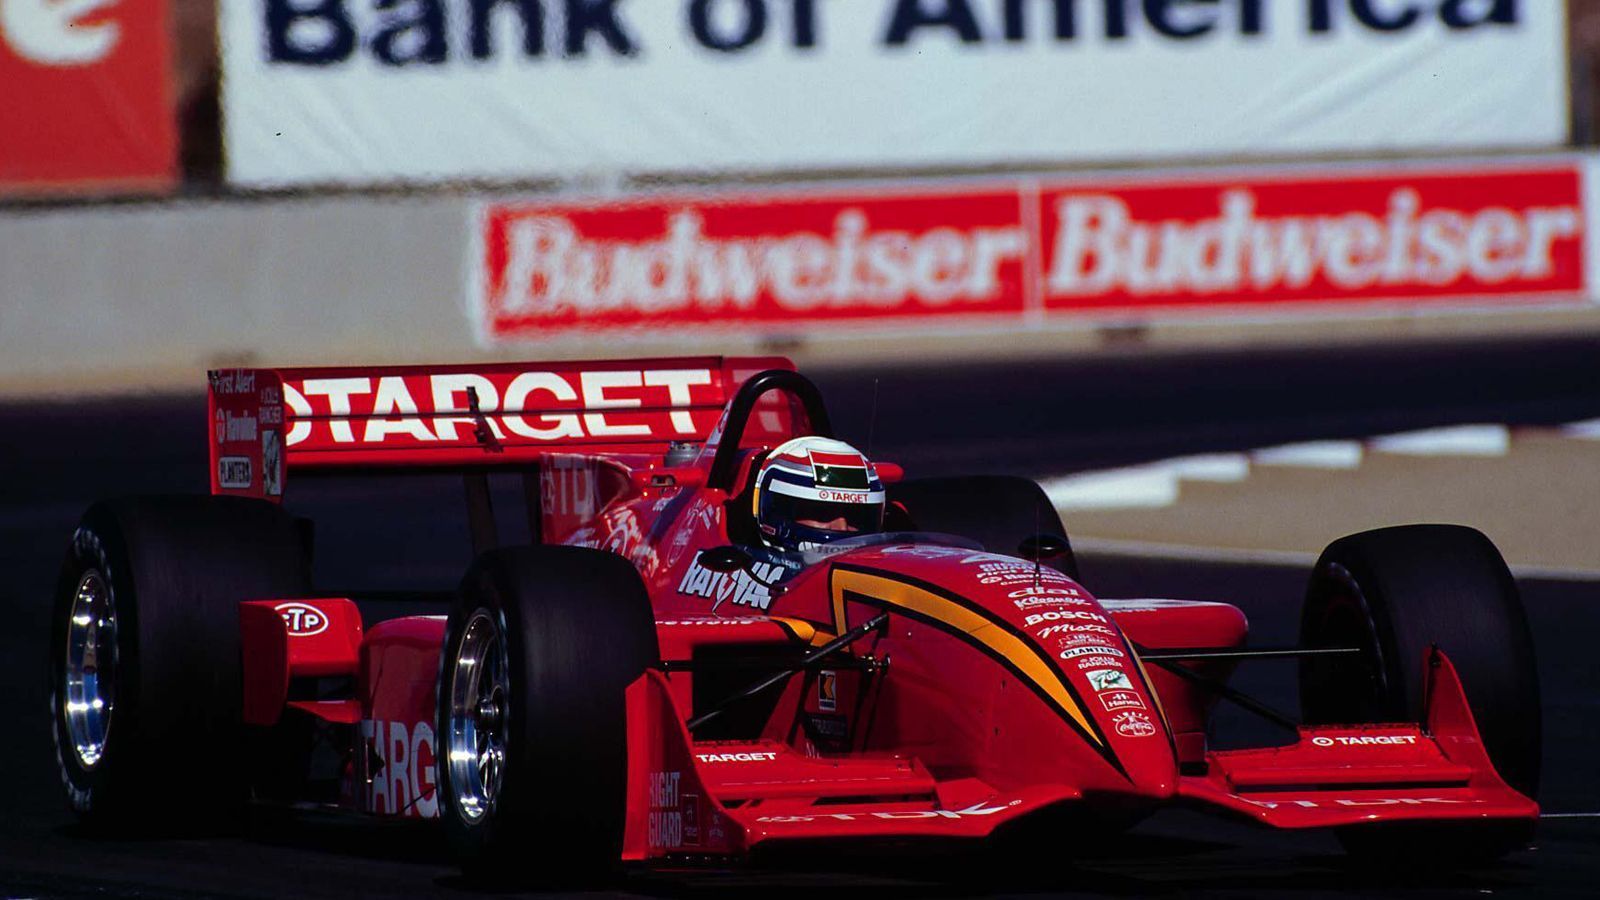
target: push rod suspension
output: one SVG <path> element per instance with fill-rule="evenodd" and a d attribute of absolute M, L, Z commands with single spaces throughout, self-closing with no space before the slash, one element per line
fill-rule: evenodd
<path fill-rule="evenodd" d="M 820 647 L 810 652 L 794 663 L 780 671 L 728 697 L 712 709 L 689 720 L 686 725 L 691 731 L 720 715 L 737 703 L 755 696 L 786 680 L 794 674 L 815 665 L 831 654 L 848 646 L 861 637 L 877 629 L 887 622 L 888 612 L 883 612 L 847 631 Z"/>

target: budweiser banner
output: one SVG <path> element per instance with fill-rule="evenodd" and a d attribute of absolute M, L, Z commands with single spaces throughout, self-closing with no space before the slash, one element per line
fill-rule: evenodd
<path fill-rule="evenodd" d="M 227 153 L 231 179 L 247 186 L 683 172 L 866 168 L 1552 146 L 1566 140 L 1566 4 L 1554 0 L 683 0 L 230 0 L 221 4 Z"/>
<path fill-rule="evenodd" d="M 533 339 L 571 330 L 689 326 L 794 332 L 848 321 L 894 327 L 1031 326 L 1054 319 L 1125 318 L 1161 314 L 1277 314 L 1299 310 L 1580 301 L 1586 288 L 1583 170 L 1574 160 L 1445 168 L 1232 171 L 1100 181 L 984 181 L 886 186 L 842 192 L 710 194 L 591 204 L 483 203 L 474 220 L 470 289 L 481 335 L 487 343 Z"/>
<path fill-rule="evenodd" d="M 168 75 L 167 9 L 165 0 L 0 0 L 0 193 L 17 193 L 168 188 L 176 181 L 176 138 Z"/>

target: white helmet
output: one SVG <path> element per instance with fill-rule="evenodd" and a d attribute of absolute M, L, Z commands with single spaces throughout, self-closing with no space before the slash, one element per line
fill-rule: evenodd
<path fill-rule="evenodd" d="M 817 437 L 799 437 L 781 444 L 768 455 L 757 474 L 752 506 L 763 542 L 784 551 L 810 549 L 838 539 L 881 530 L 885 505 L 885 491 L 874 467 L 859 451 L 843 441 Z"/>

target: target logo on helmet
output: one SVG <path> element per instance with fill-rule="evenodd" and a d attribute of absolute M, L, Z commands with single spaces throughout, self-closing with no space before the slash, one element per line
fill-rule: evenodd
<path fill-rule="evenodd" d="M 757 473 L 752 506 L 764 541 L 770 546 L 785 551 L 807 550 L 840 539 L 881 530 L 885 498 L 882 482 L 865 456 L 849 444 L 834 439 L 808 436 L 791 440 L 773 449 Z"/>

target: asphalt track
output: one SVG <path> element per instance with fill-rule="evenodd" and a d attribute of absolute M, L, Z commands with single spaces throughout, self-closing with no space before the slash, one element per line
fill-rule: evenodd
<path fill-rule="evenodd" d="M 1600 339 L 1548 340 L 1508 344 L 1398 345 L 1376 349 L 1130 357 L 817 373 L 843 435 L 919 473 L 994 471 L 1051 474 L 1197 452 L 1478 421 L 1549 424 L 1600 416 Z M 47 602 L 64 542 L 82 508 L 96 496 L 205 489 L 203 398 L 191 396 L 0 406 L 0 721 L 8 726 L 0 745 L 0 897 L 282 897 L 471 896 L 440 852 L 436 832 L 319 815 L 257 816 L 232 837 L 95 841 L 76 832 L 64 808 L 52 760 L 43 691 Z M 1492 868 L 1447 875 L 1366 871 L 1348 865 L 1328 835 L 1274 833 L 1181 812 L 1160 815 L 1128 834 L 1070 846 L 1026 868 L 998 867 L 976 856 L 809 860 L 806 866 L 632 875 L 602 895 L 966 897 L 976 895 L 1459 896 L 1495 893 L 1584 896 L 1600 893 L 1600 818 L 1581 814 L 1600 813 L 1600 677 L 1592 663 L 1600 584 L 1527 580 L 1520 584 L 1533 622 L 1545 702 L 1544 820 L 1535 848 Z M 465 562 L 466 533 L 455 512 L 459 485 L 430 479 L 399 495 L 386 483 L 290 485 L 298 508 L 317 516 L 320 583 L 448 588 Z M 1290 641 L 1305 574 L 1286 567 L 1085 557 L 1085 583 L 1100 596 L 1178 596 L 1231 601 L 1245 609 L 1261 642 Z M 1294 708 L 1293 664 L 1259 663 L 1241 672 L 1239 685 L 1279 707 Z M 1225 711 L 1218 732 L 1242 743 L 1264 734 L 1253 719 Z M 205 785 L 176 783 L 169 794 L 176 805 Z M 196 747 L 196 752 L 235 754 L 240 748 Z"/>

